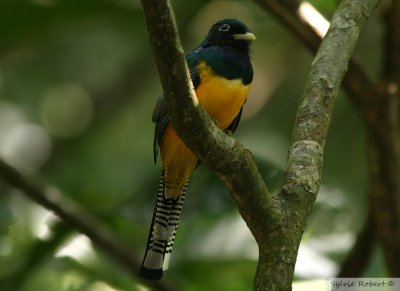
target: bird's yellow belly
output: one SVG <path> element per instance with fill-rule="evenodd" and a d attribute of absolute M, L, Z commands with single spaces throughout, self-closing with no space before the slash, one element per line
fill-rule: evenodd
<path fill-rule="evenodd" d="M 203 70 L 203 74 L 200 74 L 201 80 L 200 84 L 195 91 L 199 102 L 221 129 L 226 129 L 232 122 L 239 113 L 241 108 L 246 100 L 250 87 L 250 85 L 245 86 L 241 79 L 235 80 L 228 80 L 222 77 L 217 76 L 208 70 Z M 170 123 L 169 123 L 164 133 L 160 146 L 160 150 L 163 167 L 166 192 L 166 196 L 171 197 L 178 197 L 182 192 L 188 178 L 196 165 L 198 160 L 194 153 L 186 146 L 178 136 Z"/>
<path fill-rule="evenodd" d="M 230 80 L 220 77 L 214 76 L 214 77 L 203 80 L 201 85 L 197 88 L 196 93 L 199 102 L 206 110 L 211 117 L 216 121 L 218 126 L 222 129 L 227 128 L 238 114 L 241 108 L 246 100 L 250 86 L 244 86 L 241 79 L 234 80 Z"/>

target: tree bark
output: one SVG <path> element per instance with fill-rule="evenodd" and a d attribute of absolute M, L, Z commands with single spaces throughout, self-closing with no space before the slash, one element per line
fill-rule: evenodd
<path fill-rule="evenodd" d="M 353 104 L 358 111 L 364 123 L 368 137 L 367 141 L 370 182 L 370 197 L 371 205 L 370 209 L 372 213 L 370 226 L 376 230 L 370 234 L 378 237 L 378 242 L 382 245 L 386 263 L 390 273 L 395 277 L 400 276 L 400 180 L 400 124 L 400 28 L 398 21 L 400 14 L 400 1 L 393 1 L 387 5 L 387 11 L 383 16 L 385 27 L 385 38 L 383 58 L 383 75 L 379 84 L 374 84 L 363 71 L 361 66 L 354 59 L 350 61 L 349 67 L 343 82 L 343 86 Z M 272 0 L 255 0 L 262 7 L 276 15 L 278 19 L 288 27 L 290 31 L 302 41 L 310 51 L 315 52 L 319 44 L 318 36 L 308 24 L 302 21 L 297 13 L 300 4 L 293 0 L 282 1 Z M 347 265 L 365 267 L 372 250 L 369 242 L 365 242 L 368 252 L 363 253 L 364 264 L 359 264 L 358 257 L 352 250 L 342 269 L 348 271 Z M 361 244 L 357 243 L 354 249 L 355 253 Z M 358 275 L 363 270 L 357 270 Z M 370 232 L 365 228 L 364 232 Z"/>
<path fill-rule="evenodd" d="M 215 171 L 228 187 L 239 210 L 259 245 L 259 260 L 254 283 L 254 290 L 291 290 L 292 279 L 299 245 L 306 221 L 319 189 L 324 147 L 334 102 L 346 70 L 361 29 L 379 1 L 375 0 L 349 0 L 342 3 L 335 14 L 330 28 L 313 62 L 311 70 L 297 115 L 292 144 L 288 160 L 288 165 L 280 193 L 274 196 L 269 193 L 249 151 L 230 136 L 225 134 L 215 126 L 198 102 L 190 80 L 175 22 L 172 8 L 168 0 L 141 0 L 144 12 L 146 25 L 162 84 L 173 126 L 182 139 L 208 167 Z"/>
<path fill-rule="evenodd" d="M 288 164 L 279 196 L 283 202 L 284 220 L 275 235 L 279 240 L 279 244 L 273 243 L 277 239 L 269 235 L 264 243 L 264 254 L 260 258 L 258 273 L 256 277 L 256 290 L 290 290 L 298 248 L 308 215 L 315 200 L 319 187 L 320 182 L 324 147 L 334 102 L 338 92 L 359 35 L 360 31 L 378 3 L 378 0 L 362 1 L 347 0 L 341 3 L 334 15 L 329 29 L 312 63 L 311 69 L 297 114 L 296 123 L 293 133 L 292 145 L 289 153 Z M 262 263 L 264 256 L 267 261 Z"/>
<path fill-rule="evenodd" d="M 250 152 L 231 136 L 226 134 L 217 127 L 198 103 L 191 81 L 180 43 L 172 9 L 168 0 L 141 0 L 144 11 L 146 23 L 172 123 L 178 134 L 206 165 L 217 173 L 227 186 L 240 212 L 258 243 L 259 249 L 259 260 L 254 283 L 254 290 L 290 290 L 299 245 L 306 221 L 319 190 L 324 148 L 334 103 L 361 29 L 380 0 L 344 0 L 333 17 L 331 26 L 314 59 L 297 114 L 287 168 L 280 192 L 273 196 L 268 190 Z M 376 224 L 388 226 L 376 231 L 388 250 L 385 254 L 391 273 L 398 275 L 400 263 L 396 265 L 399 256 L 399 215 L 400 211 L 399 174 L 399 129 L 399 31 L 396 20 L 400 14 L 399 1 L 393 1 L 393 10 L 390 14 L 386 49 L 396 62 L 394 68 L 387 62 L 383 100 L 373 100 L 380 105 L 369 121 L 377 126 L 370 130 L 370 160 L 374 162 L 371 168 L 371 176 L 374 181 L 373 194 L 376 204 L 374 219 Z M 136 271 L 138 263 L 136 258 L 127 248 L 105 230 L 93 218 L 79 212 L 75 207 L 48 196 L 39 188 L 29 183 L 16 171 L 0 161 L 0 174 L 10 185 L 19 189 L 34 201 L 55 212 L 62 220 L 88 236 L 100 246 L 130 268 Z M 154 286 L 159 290 L 172 290 L 166 284 L 157 282 Z"/>

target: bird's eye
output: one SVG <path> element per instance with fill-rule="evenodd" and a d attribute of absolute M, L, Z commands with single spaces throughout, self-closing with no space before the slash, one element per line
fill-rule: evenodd
<path fill-rule="evenodd" d="M 228 24 L 224 24 L 219 27 L 219 31 L 228 31 L 230 29 L 230 25 Z"/>

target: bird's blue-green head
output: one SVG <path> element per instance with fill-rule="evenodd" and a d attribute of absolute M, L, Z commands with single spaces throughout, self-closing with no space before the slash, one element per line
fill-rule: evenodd
<path fill-rule="evenodd" d="M 206 38 L 203 43 L 203 47 L 215 45 L 225 46 L 226 45 L 231 45 L 240 47 L 248 50 L 249 44 L 257 38 L 255 36 L 244 23 L 237 19 L 222 19 L 215 23 L 211 28 Z"/>

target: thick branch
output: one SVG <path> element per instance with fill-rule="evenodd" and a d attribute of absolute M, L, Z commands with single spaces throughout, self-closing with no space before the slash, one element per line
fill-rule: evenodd
<path fill-rule="evenodd" d="M 318 186 L 315 182 L 320 180 L 320 174 L 322 163 L 322 153 L 327 135 L 334 102 L 340 88 L 341 82 L 346 72 L 348 64 L 359 36 L 360 31 L 370 15 L 371 15 L 379 0 L 360 1 L 342 1 L 332 20 L 331 26 L 318 51 L 313 61 L 311 70 L 302 98 L 301 104 L 297 112 L 296 123 L 293 134 L 293 143 L 289 154 L 288 169 L 284 181 L 283 193 L 293 194 L 297 197 L 300 193 L 304 197 L 317 194 Z M 310 178 L 301 183 L 297 176 Z M 304 164 L 309 158 L 309 163 Z"/>
<path fill-rule="evenodd" d="M 324 146 L 328 131 L 333 105 L 352 54 L 361 29 L 371 14 L 379 0 L 348 0 L 342 2 L 333 17 L 330 28 L 321 45 L 313 61 L 311 69 L 297 114 L 296 123 L 293 134 L 293 139 L 288 160 L 288 164 L 280 194 L 280 197 L 283 201 L 285 214 L 282 228 L 270 235 L 260 248 L 260 259 L 255 282 L 257 290 L 289 290 L 297 255 L 298 246 L 306 223 L 306 219 L 316 198 L 320 183 Z"/>
<path fill-rule="evenodd" d="M 174 127 L 184 141 L 206 164 L 217 172 L 229 188 L 241 213 L 257 240 L 261 252 L 255 282 L 255 290 L 290 290 L 298 248 L 307 217 L 318 191 L 322 164 L 322 155 L 333 105 L 361 28 L 372 12 L 379 0 L 345 1 L 335 15 L 330 29 L 314 61 L 298 113 L 285 180 L 279 197 L 270 196 L 249 152 L 231 137 L 226 135 L 215 126 L 198 103 L 192 88 L 173 18 L 173 14 L 168 1 L 142 0 L 146 23 L 160 75 L 164 93 L 167 97 L 169 113 Z"/>
<path fill-rule="evenodd" d="M 117 260 L 129 270 L 133 275 L 138 272 L 140 265 L 139 261 L 135 254 L 124 244 L 105 228 L 104 226 L 83 210 L 80 209 L 70 201 L 61 198 L 59 193 L 52 192 L 46 195 L 44 191 L 38 187 L 30 183 L 19 173 L 13 168 L 0 160 L 0 178 L 13 187 L 20 190 L 22 193 L 35 202 L 53 212 L 64 222 L 80 232 L 88 236 L 95 244 Z M 175 290 L 165 282 L 151 282 L 144 284 L 149 284 L 158 290 Z"/>
<path fill-rule="evenodd" d="M 173 125 L 178 134 L 182 139 L 209 168 L 214 169 L 228 187 L 241 213 L 257 240 L 261 240 L 276 224 L 280 217 L 279 208 L 269 194 L 268 190 L 257 168 L 250 152 L 231 136 L 224 133 L 213 123 L 203 108 L 199 105 L 191 82 L 179 39 L 172 10 L 168 1 L 150 0 L 141 0 L 144 12 L 146 25 L 158 68 L 163 90 L 168 102 L 168 111 Z"/>
<path fill-rule="evenodd" d="M 377 235 L 383 246 L 385 256 L 389 271 L 395 276 L 400 275 L 400 243 L 399 238 L 400 234 L 400 133 L 400 28 L 398 21 L 400 14 L 400 1 L 393 0 L 385 16 L 386 26 L 386 32 L 385 36 L 383 82 L 378 86 L 372 83 L 363 71 L 361 67 L 354 59 L 350 60 L 349 67 L 343 82 L 344 88 L 363 118 L 369 136 L 368 141 L 368 157 L 370 166 L 371 188 L 371 200 L 374 216 L 374 223 Z M 274 13 L 312 52 L 318 48 L 317 34 L 307 23 L 302 21 L 298 14 L 299 4 L 293 0 L 278 1 L 274 0 L 255 0 L 263 7 Z"/>

